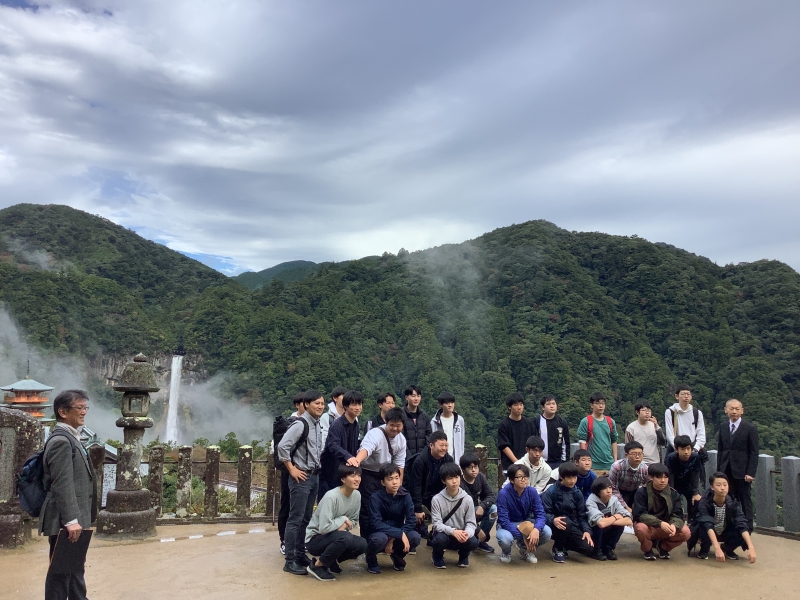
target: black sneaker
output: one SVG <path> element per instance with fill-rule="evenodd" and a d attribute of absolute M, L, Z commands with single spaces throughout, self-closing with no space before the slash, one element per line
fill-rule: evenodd
<path fill-rule="evenodd" d="M 657 560 L 656 556 L 652 550 L 645 552 L 644 553 L 644 559 L 649 561 L 653 561 Z"/>
<path fill-rule="evenodd" d="M 296 562 L 301 565 L 301 566 L 306 567 L 310 566 L 312 563 L 311 561 L 305 553 L 304 553 L 295 558 L 295 562 Z"/>
<path fill-rule="evenodd" d="M 591 558 L 600 561 L 605 561 L 608 559 L 607 558 L 600 550 L 596 550 L 591 554 Z"/>
<path fill-rule="evenodd" d="M 403 571 L 406 566 L 406 562 L 402 556 L 394 553 L 390 555 L 393 565 L 393 569 L 396 571 Z"/>
<path fill-rule="evenodd" d="M 495 548 L 490 545 L 486 542 L 480 542 L 477 548 L 479 550 L 486 553 L 493 553 L 495 552 Z"/>
<path fill-rule="evenodd" d="M 446 568 L 446 564 L 443 558 L 432 558 L 432 562 L 434 567 L 438 569 L 444 569 Z"/>
<path fill-rule="evenodd" d="M 727 560 L 738 561 L 740 558 L 733 549 L 724 549 L 725 556 Z"/>
<path fill-rule="evenodd" d="M 306 575 L 307 573 L 306 567 L 299 564 L 295 561 L 286 561 L 282 570 L 296 575 Z"/>
<path fill-rule="evenodd" d="M 461 568 L 465 568 L 469 567 L 469 562 L 468 557 L 462 557 L 464 558 L 459 558 L 457 565 L 457 566 Z"/>
<path fill-rule="evenodd" d="M 618 560 L 618 558 L 613 549 L 606 551 L 605 555 L 607 559 L 607 560 L 614 561 Z"/>
<path fill-rule="evenodd" d="M 379 564 L 374 564 L 376 565 L 368 565 L 367 567 L 367 571 L 372 574 L 381 574 L 381 570 Z"/>
<path fill-rule="evenodd" d="M 335 577 L 329 570 L 329 569 L 323 566 L 308 566 L 306 569 L 308 573 L 312 575 L 317 579 L 321 581 L 335 581 Z"/>
<path fill-rule="evenodd" d="M 565 552 L 556 550 L 552 550 L 552 557 L 553 561 L 559 564 L 564 564 L 565 562 Z"/>
<path fill-rule="evenodd" d="M 659 558 L 665 560 L 669 560 L 671 557 L 669 552 L 659 548 Z"/>
<path fill-rule="evenodd" d="M 698 551 L 695 555 L 697 559 L 704 560 L 708 560 L 709 554 L 708 552 L 700 551 Z"/>
<path fill-rule="evenodd" d="M 328 569 L 333 573 L 337 574 L 341 574 L 342 570 L 338 562 L 335 561 Z"/>

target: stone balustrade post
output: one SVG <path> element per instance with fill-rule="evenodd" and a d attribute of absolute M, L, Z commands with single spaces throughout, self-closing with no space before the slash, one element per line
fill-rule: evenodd
<path fill-rule="evenodd" d="M 219 501 L 218 496 L 218 492 L 220 461 L 220 450 L 219 446 L 213 445 L 206 448 L 206 461 L 204 477 L 205 486 L 204 503 L 204 517 L 211 518 L 218 516 L 218 507 Z"/>
<path fill-rule="evenodd" d="M 179 448 L 178 456 L 177 479 L 176 502 L 176 516 L 182 518 L 186 517 L 190 514 L 191 504 L 192 457 L 192 446 L 185 445 Z"/>
<path fill-rule="evenodd" d="M 568 457 L 567 455 L 567 461 L 571 461 L 576 451 L 580 449 L 580 444 L 576 442 L 570 444 L 570 449 Z"/>
<path fill-rule="evenodd" d="M 800 458 L 793 456 L 787 456 L 782 458 L 781 463 L 781 470 L 783 489 L 783 515 L 784 527 L 787 532 L 797 533 L 800 532 Z"/>
<path fill-rule="evenodd" d="M 488 454 L 488 450 L 486 446 L 482 444 L 476 444 L 474 447 L 474 453 L 478 456 L 479 460 L 479 471 L 486 476 L 487 474 L 487 470 L 488 462 L 487 458 Z"/>
<path fill-rule="evenodd" d="M 100 444 L 93 444 L 88 448 L 87 453 L 95 473 L 95 480 L 99 483 L 95 488 L 95 498 L 98 509 L 102 508 L 103 487 L 104 479 L 105 447 Z"/>
<path fill-rule="evenodd" d="M 150 505 L 155 510 L 157 518 L 162 515 L 163 499 L 164 456 L 164 447 L 159 445 L 151 448 L 149 453 L 148 468 L 148 490 L 150 494 Z"/>
<path fill-rule="evenodd" d="M 246 445 L 239 448 L 237 483 L 237 489 L 236 512 L 237 516 L 242 517 L 248 516 L 250 512 L 251 502 L 252 466 L 252 446 Z"/>
<path fill-rule="evenodd" d="M 776 480 L 775 479 L 775 460 L 773 456 L 765 454 L 760 454 L 758 460 L 758 466 L 754 484 L 755 498 L 755 521 L 759 527 L 773 528 L 777 526 Z"/>
<path fill-rule="evenodd" d="M 708 456 L 708 461 L 705 467 L 706 474 L 705 481 L 702 482 L 703 486 L 707 488 L 708 486 L 708 477 L 712 474 L 718 470 L 718 450 L 711 450 L 707 452 Z"/>

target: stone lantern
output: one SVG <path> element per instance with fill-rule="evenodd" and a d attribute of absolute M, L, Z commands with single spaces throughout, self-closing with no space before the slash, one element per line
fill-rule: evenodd
<path fill-rule="evenodd" d="M 142 487 L 140 468 L 144 430 L 153 426 L 153 420 L 147 416 L 150 403 L 149 393 L 158 391 L 153 368 L 147 361 L 146 357 L 140 353 L 125 368 L 114 390 L 124 393 L 121 403 L 121 411 L 123 416 L 116 421 L 117 426 L 124 429 L 124 443 L 118 452 L 115 489 L 108 492 L 105 509 L 100 512 L 97 519 L 97 533 L 102 534 L 126 534 L 139 537 L 155 534 L 156 510 L 151 507 L 150 492 Z"/>

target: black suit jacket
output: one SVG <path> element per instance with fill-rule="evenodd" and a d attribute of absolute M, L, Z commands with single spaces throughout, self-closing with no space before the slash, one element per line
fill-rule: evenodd
<path fill-rule="evenodd" d="M 736 479 L 744 479 L 745 474 L 755 478 L 758 462 L 759 446 L 757 430 L 753 424 L 741 419 L 736 431 L 731 437 L 730 428 L 730 421 L 726 420 L 720 427 L 718 439 L 718 470 L 724 473 L 729 473 Z"/>

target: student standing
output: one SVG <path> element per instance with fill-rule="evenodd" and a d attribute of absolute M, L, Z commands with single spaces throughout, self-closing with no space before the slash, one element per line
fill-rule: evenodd
<path fill-rule="evenodd" d="M 538 493 L 542 494 L 550 481 L 552 470 L 548 464 L 542 459 L 542 454 L 545 444 L 542 438 L 538 436 L 530 436 L 526 443 L 526 454 L 513 464 L 523 464 L 528 468 L 530 476 L 528 484 L 532 487 L 535 487 Z"/>
<path fill-rule="evenodd" d="M 336 386 L 331 393 L 331 400 L 327 407 L 327 411 L 320 421 L 323 433 L 323 449 L 330 431 L 330 427 L 336 419 L 344 413 L 344 409 L 342 403 L 343 397 L 347 389 L 341 386 Z"/>
<path fill-rule="evenodd" d="M 612 485 L 614 495 L 617 499 L 627 510 L 631 510 L 635 494 L 638 489 L 649 481 L 648 465 L 643 462 L 643 446 L 639 442 L 634 441 L 624 444 L 625 458 L 617 461 L 613 464 L 609 474 L 609 479 Z"/>
<path fill-rule="evenodd" d="M 533 435 L 537 435 L 534 420 L 523 415 L 525 404 L 524 396 L 518 392 L 507 395 L 505 400 L 509 414 L 500 424 L 498 428 L 498 449 L 500 453 L 501 465 L 504 471 L 525 454 L 525 445 L 528 438 Z"/>
<path fill-rule="evenodd" d="M 458 551 L 458 567 L 465 568 L 469 566 L 469 554 L 478 547 L 478 539 L 474 536 L 477 526 L 472 499 L 461 487 L 461 468 L 456 464 L 451 462 L 443 465 L 439 473 L 445 488 L 433 498 L 431 506 L 431 516 L 433 535 L 431 542 L 432 550 L 432 562 L 435 568 L 445 569 L 444 549 Z"/>
<path fill-rule="evenodd" d="M 553 561 L 560 564 L 564 564 L 566 557 L 566 551 L 575 550 L 587 556 L 591 556 L 594 551 L 594 544 L 591 534 L 591 529 L 588 522 L 585 500 L 582 493 L 577 489 L 578 469 L 577 465 L 570 463 L 564 463 L 559 468 L 558 473 L 559 481 L 548 489 L 542 496 L 542 503 L 546 514 L 547 524 L 552 531 L 553 547 L 552 551 Z"/>
<path fill-rule="evenodd" d="M 510 564 L 512 545 L 516 541 L 521 557 L 529 563 L 537 563 L 536 549 L 551 539 L 551 528 L 547 525 L 545 511 L 540 496 L 534 487 L 528 485 L 530 473 L 525 465 L 515 464 L 508 468 L 507 474 L 510 484 L 503 487 L 498 494 L 497 507 L 498 512 L 497 539 L 502 551 L 501 562 Z"/>
<path fill-rule="evenodd" d="M 694 519 L 697 503 L 702 499 L 702 479 L 704 470 L 698 454 L 693 448 L 692 442 L 687 435 L 679 435 L 674 438 L 675 451 L 668 454 L 665 459 L 664 464 L 669 469 L 670 477 L 670 486 L 686 499 L 688 520 L 690 524 Z"/>
<path fill-rule="evenodd" d="M 406 438 L 408 450 L 408 456 L 410 457 L 420 453 L 427 447 L 428 436 L 432 433 L 430 418 L 421 407 L 422 397 L 422 391 L 420 387 L 415 385 L 410 385 L 404 392 L 405 401 L 404 416 L 404 425 L 403 434 Z"/>
<path fill-rule="evenodd" d="M 277 467 L 281 477 L 280 484 L 280 504 L 278 520 L 278 528 L 280 543 L 280 550 L 281 554 L 285 555 L 285 530 L 289 515 L 290 500 L 289 483 L 289 474 L 283 463 L 278 460 Z M 293 404 L 296 410 L 291 415 L 290 420 L 295 420 L 305 412 L 304 403 L 303 405 L 304 392 L 298 392 L 293 398 Z M 277 448 L 273 448 L 273 452 L 277 455 Z"/>
<path fill-rule="evenodd" d="M 664 465 L 657 463 L 649 467 L 650 481 L 636 492 L 632 514 L 634 522 L 634 531 L 646 560 L 657 560 L 653 548 L 655 544 L 661 559 L 670 559 L 670 551 L 689 539 L 690 532 L 684 521 L 684 516 L 678 492 L 669 487 L 669 471 Z"/>
<path fill-rule="evenodd" d="M 618 436 L 614 420 L 610 417 L 604 415 L 607 400 L 602 392 L 594 392 L 590 398 L 591 414 L 581 420 L 578 430 L 580 449 L 588 449 L 592 458 L 593 469 L 598 476 L 608 475 L 611 466 L 617 459 L 617 448 L 616 443 Z"/>
<path fill-rule="evenodd" d="M 587 512 L 587 519 L 592 530 L 592 536 L 594 547 L 592 558 L 602 561 L 609 560 L 618 560 L 614 550 L 624 531 L 625 527 L 633 525 L 631 514 L 619 501 L 613 494 L 611 480 L 606 477 L 598 477 L 592 485 L 592 493 L 586 502 Z"/>
<path fill-rule="evenodd" d="M 372 494 L 384 488 L 379 473 L 382 466 L 388 463 L 394 464 L 399 470 L 401 481 L 406 460 L 407 449 L 406 440 L 402 433 L 404 421 L 404 414 L 401 408 L 393 408 L 386 412 L 386 424 L 371 429 L 363 439 L 355 458 L 355 466 L 362 467 L 362 480 L 360 488 L 362 499 L 360 519 L 360 534 L 369 541 L 371 530 L 369 501 Z"/>
<path fill-rule="evenodd" d="M 412 498 L 417 525 L 417 530 L 421 536 L 427 536 L 427 527 L 424 523 L 426 507 L 430 512 L 433 497 L 444 488 L 444 484 L 439 474 L 441 467 L 454 461 L 448 453 L 448 441 L 444 432 L 436 431 L 431 434 L 429 446 L 411 462 L 405 474 L 406 486 Z"/>
<path fill-rule="evenodd" d="M 692 537 L 688 543 L 690 551 L 699 539 L 700 549 L 695 556 L 700 559 L 707 559 L 709 550 L 713 545 L 716 561 L 723 562 L 727 560 L 738 560 L 739 556 L 735 553 L 736 548 L 741 547 L 747 550 L 750 564 L 756 563 L 756 553 L 749 530 L 749 524 L 739 502 L 728 494 L 729 489 L 728 478 L 724 473 L 716 472 L 709 478 L 710 488 L 698 505 L 697 518 L 692 527 Z"/>
<path fill-rule="evenodd" d="M 542 413 L 534 419 L 536 434 L 544 440 L 543 458 L 552 469 L 556 469 L 563 462 L 569 460 L 570 444 L 570 434 L 568 424 L 564 418 L 557 414 L 558 406 L 556 399 L 553 395 L 545 395 L 541 400 Z"/>
<path fill-rule="evenodd" d="M 442 392 L 437 398 L 440 407 L 431 421 L 431 427 L 433 431 L 442 431 L 447 435 L 448 447 L 448 452 L 457 464 L 464 453 L 465 445 L 465 423 L 463 417 L 459 415 L 454 409 L 455 403 L 455 398 L 450 392 Z"/>
<path fill-rule="evenodd" d="M 355 456 L 359 447 L 359 430 L 358 417 L 361 413 L 363 404 L 363 395 L 357 391 L 346 391 L 338 401 L 342 404 L 343 413 L 341 417 L 334 420 L 330 427 L 324 450 L 321 457 L 322 473 L 320 479 L 320 488 L 322 497 L 329 490 L 337 487 L 338 478 L 338 467 L 343 464 L 355 465 Z"/>
<path fill-rule="evenodd" d="M 491 536 L 491 530 L 497 517 L 496 496 L 484 474 L 480 473 L 480 459 L 475 453 L 465 453 L 459 461 L 463 474 L 461 481 L 461 487 L 469 494 L 473 501 L 478 528 L 475 533 L 479 541 L 477 549 L 488 553 L 494 553 L 494 548 L 488 542 Z"/>
<path fill-rule="evenodd" d="M 653 463 L 661 462 L 660 449 L 665 443 L 666 439 L 663 432 L 656 419 L 652 414 L 651 405 L 646 401 L 640 401 L 635 406 L 635 411 L 638 418 L 628 425 L 625 431 L 625 443 L 633 441 L 639 442 L 643 446 L 644 462 L 649 465 Z"/>
<path fill-rule="evenodd" d="M 369 508 L 372 532 L 369 536 L 366 560 L 368 572 L 374 574 L 380 574 L 381 570 L 376 555 L 383 550 L 390 555 L 394 570 L 403 571 L 406 566 L 405 556 L 416 549 L 422 539 L 415 529 L 416 522 L 411 497 L 401 485 L 402 479 L 401 471 L 395 464 L 387 463 L 380 468 L 379 474 L 381 489 L 375 492 L 369 500 Z"/>
<path fill-rule="evenodd" d="M 366 435 L 371 429 L 386 424 L 385 415 L 390 409 L 395 408 L 395 396 L 390 392 L 382 392 L 376 397 L 376 401 L 379 412 L 366 422 L 364 428 L 364 435 Z"/>
<path fill-rule="evenodd" d="M 325 399 L 318 391 L 310 390 L 303 395 L 304 413 L 291 424 L 278 445 L 277 452 L 289 475 L 289 494 L 290 504 L 284 539 L 286 556 L 283 570 L 298 575 L 307 575 L 307 567 L 311 564 L 305 552 L 304 541 L 307 527 L 312 515 L 318 487 L 318 481 L 321 463 L 322 443 L 320 420 L 325 410 Z"/>
<path fill-rule="evenodd" d="M 706 434 L 703 413 L 696 407 L 691 405 L 693 398 L 690 388 L 685 385 L 679 385 L 676 390 L 675 397 L 676 402 L 665 411 L 665 434 L 669 452 L 674 451 L 674 438 L 678 435 L 687 435 L 692 441 L 693 447 L 698 453 L 703 464 L 708 460 L 705 449 L 706 441 Z"/>
<path fill-rule="evenodd" d="M 754 480 L 758 465 L 759 443 L 757 430 L 755 426 L 741 418 L 744 411 L 741 401 L 734 399 L 729 399 L 726 404 L 724 409 L 729 421 L 720 427 L 718 442 L 718 470 L 727 475 L 731 494 L 741 505 L 749 525 L 749 532 L 753 531 L 754 518 L 751 494 L 751 485 Z"/>
<path fill-rule="evenodd" d="M 333 573 L 342 573 L 339 563 L 356 558 L 367 551 L 367 542 L 362 537 L 353 535 L 350 531 L 358 526 L 361 498 L 358 489 L 361 479 L 361 468 L 343 464 L 338 467 L 337 472 L 341 485 L 332 489 L 325 494 L 314 512 L 307 528 L 305 542 L 307 548 L 312 555 L 318 557 L 315 562 L 307 567 L 307 572 L 322 581 L 335 580 Z"/>

